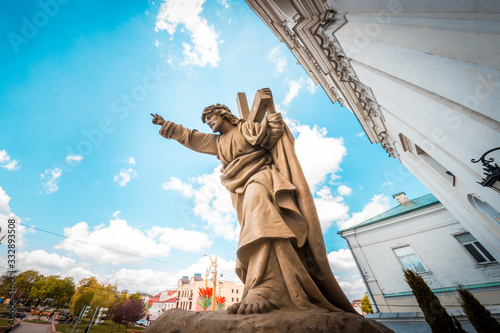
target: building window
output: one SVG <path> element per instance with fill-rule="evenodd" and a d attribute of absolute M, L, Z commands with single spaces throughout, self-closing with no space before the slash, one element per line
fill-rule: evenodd
<path fill-rule="evenodd" d="M 239 302 L 239 298 L 236 298 L 236 302 Z"/>
<path fill-rule="evenodd" d="M 239 291 L 237 288 L 236 291 L 237 295 Z"/>
<path fill-rule="evenodd" d="M 426 272 L 426 270 L 418 257 L 410 246 L 406 246 L 398 248 L 393 249 L 393 250 L 401 264 L 405 270 L 410 269 L 417 273 L 422 273 Z"/>
<path fill-rule="evenodd" d="M 192 308 L 192 302 L 190 302 L 189 305 L 189 310 L 193 309 Z"/>
<path fill-rule="evenodd" d="M 232 289 L 231 292 L 234 293 L 234 289 Z"/>
<path fill-rule="evenodd" d="M 231 301 L 234 302 L 234 298 L 232 298 Z"/>
<path fill-rule="evenodd" d="M 467 251 L 474 259 L 477 263 L 482 264 L 496 262 L 495 258 L 468 232 L 460 234 L 454 236 L 458 241 Z"/>

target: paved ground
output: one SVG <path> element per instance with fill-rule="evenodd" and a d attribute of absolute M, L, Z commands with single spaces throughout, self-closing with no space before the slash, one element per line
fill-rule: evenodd
<path fill-rule="evenodd" d="M 11 331 L 11 332 L 16 333 L 49 333 L 50 331 L 50 325 L 42 324 L 35 324 L 27 322 L 22 322 L 18 327 Z"/>

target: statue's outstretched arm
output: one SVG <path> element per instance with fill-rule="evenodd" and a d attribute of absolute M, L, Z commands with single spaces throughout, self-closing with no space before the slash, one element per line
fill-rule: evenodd
<path fill-rule="evenodd" d="M 217 143 L 219 135 L 202 133 L 201 133 L 196 130 L 192 130 L 184 127 L 182 125 L 176 124 L 170 121 L 166 121 L 163 117 L 157 114 L 151 114 L 153 117 L 153 123 L 162 126 L 159 134 L 168 139 L 173 139 L 177 141 L 188 148 L 198 152 L 213 155 L 218 155 Z"/>

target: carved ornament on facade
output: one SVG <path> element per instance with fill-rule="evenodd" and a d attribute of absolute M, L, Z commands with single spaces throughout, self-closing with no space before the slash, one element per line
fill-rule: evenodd
<path fill-rule="evenodd" d="M 280 25 L 288 36 L 293 42 L 296 48 L 301 48 L 301 44 L 299 39 L 293 30 L 288 27 L 288 22 L 287 20 L 283 20 Z"/>
<path fill-rule="evenodd" d="M 395 158 L 399 158 L 395 145 L 393 141 L 389 136 L 387 132 L 383 131 L 379 133 L 378 134 L 380 141 L 380 143 L 384 149 L 389 155 L 391 157 Z"/>
<path fill-rule="evenodd" d="M 363 108 L 369 117 L 381 117 L 380 108 L 373 95 L 370 88 L 360 82 L 351 65 L 348 58 L 333 33 L 345 23 L 345 17 L 332 10 L 327 10 L 324 16 L 323 24 L 320 24 L 315 33 L 322 41 L 321 46 L 323 50 L 327 51 L 329 59 L 334 66 L 335 71 L 340 80 L 344 82 L 348 82 L 354 84 L 354 90 Z"/>
<path fill-rule="evenodd" d="M 340 81 L 344 82 L 348 82 L 353 89 L 356 96 L 362 108 L 366 113 L 367 117 L 373 118 L 375 117 L 384 120 L 379 104 L 376 101 L 371 89 L 360 81 L 350 63 L 350 60 L 343 50 L 340 44 L 333 33 L 342 26 L 346 21 L 345 16 L 332 10 L 326 10 L 322 24 L 320 24 L 316 30 L 315 35 L 319 37 L 321 41 L 321 48 L 327 52 L 328 58 L 333 65 L 336 74 Z M 398 154 L 394 143 L 389 137 L 387 133 L 376 126 L 374 128 L 378 134 L 382 146 L 391 157 L 398 158 Z"/>
<path fill-rule="evenodd" d="M 316 69 L 318 73 L 322 74 L 323 72 L 321 68 L 316 60 L 307 48 L 304 48 L 304 51 L 305 53 L 308 57 Z"/>
<path fill-rule="evenodd" d="M 334 95 L 336 100 L 340 103 L 341 106 L 345 106 L 344 101 L 341 96 L 338 90 L 334 87 L 330 87 L 330 89 Z"/>

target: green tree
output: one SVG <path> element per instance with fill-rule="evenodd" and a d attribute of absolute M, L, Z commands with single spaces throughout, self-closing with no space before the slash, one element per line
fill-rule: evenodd
<path fill-rule="evenodd" d="M 75 308 L 75 302 L 79 299 L 81 295 L 87 295 L 82 298 L 86 301 L 85 305 L 90 305 L 94 309 L 98 307 L 104 307 L 108 308 L 114 302 L 117 297 L 117 289 L 115 285 L 109 284 L 100 284 L 94 276 L 89 278 L 84 278 L 77 284 L 76 291 L 72 299 L 74 313 L 79 313 Z M 92 296 L 89 300 L 89 294 L 92 294 Z M 80 309 L 80 306 L 76 307 Z"/>
<path fill-rule="evenodd" d="M 361 301 L 361 309 L 364 313 L 373 314 L 374 312 L 372 308 L 371 304 L 369 300 L 368 295 L 365 295 Z"/>
<path fill-rule="evenodd" d="M 404 270 L 405 280 L 410 287 L 425 317 L 426 322 L 429 324 L 433 333 L 447 333 L 464 332 L 461 327 L 457 327 L 456 323 L 441 304 L 438 298 L 426 283 L 422 277 L 411 270 Z"/>
<path fill-rule="evenodd" d="M 87 292 L 79 293 L 75 300 L 74 296 L 73 298 L 72 305 L 73 313 L 77 316 L 79 315 L 84 306 L 90 305 L 94 296 L 94 292 L 92 291 L 85 291 Z"/>
<path fill-rule="evenodd" d="M 9 295 L 10 289 L 10 283 L 9 274 L 5 273 L 0 276 L 0 297 L 5 298 Z"/>
<path fill-rule="evenodd" d="M 17 294 L 19 298 L 23 298 L 23 303 L 25 303 L 28 298 L 34 283 L 43 278 L 43 276 L 38 271 L 32 270 L 28 270 L 21 273 L 17 276 L 16 281 Z"/>
<path fill-rule="evenodd" d="M 72 278 L 67 277 L 62 279 L 56 275 L 41 278 L 34 283 L 31 289 L 32 296 L 38 298 L 43 301 L 49 299 L 49 306 L 56 305 L 58 309 L 65 304 L 70 300 L 75 291 L 75 286 Z"/>
<path fill-rule="evenodd" d="M 459 285 L 457 289 L 460 297 L 459 300 L 463 309 L 472 325 L 473 325 L 477 332 L 481 333 L 500 332 L 500 324 L 491 314 L 468 290 L 463 287 L 463 285 Z"/>

